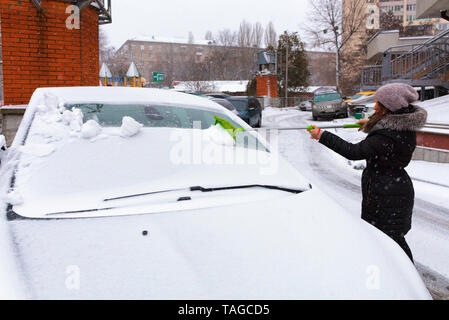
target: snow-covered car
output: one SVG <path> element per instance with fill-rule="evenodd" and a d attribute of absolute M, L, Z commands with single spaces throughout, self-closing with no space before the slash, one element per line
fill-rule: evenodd
<path fill-rule="evenodd" d="M 348 110 L 350 115 L 354 115 L 354 117 L 356 113 L 362 114 L 362 112 L 367 112 L 368 108 L 372 107 L 375 103 L 374 99 L 374 95 L 371 95 L 367 96 L 361 96 L 360 98 L 356 99 L 353 100 L 348 103 Z"/>
<path fill-rule="evenodd" d="M 269 143 L 232 112 L 207 99 L 167 90 L 133 88 L 87 87 L 83 88 L 40 88 L 34 92 L 16 136 L 1 167 L 0 212 L 4 218 L 0 220 L 1 265 L 0 269 L 1 295 L 9 297 L 65 299 L 133 298 L 143 299 L 430 299 L 429 294 L 414 266 L 399 246 L 376 228 L 349 214 L 309 182 L 276 152 L 276 145 Z M 245 143 L 241 144 L 214 122 L 215 116 L 247 131 L 258 147 Z M 223 161 L 209 161 L 211 151 L 222 150 Z M 255 161 L 232 161 L 242 155 Z"/>

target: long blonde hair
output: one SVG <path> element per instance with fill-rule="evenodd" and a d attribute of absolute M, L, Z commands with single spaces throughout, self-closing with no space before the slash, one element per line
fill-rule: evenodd
<path fill-rule="evenodd" d="M 376 111 L 376 113 L 370 117 L 368 121 L 364 126 L 363 128 L 363 132 L 368 133 L 369 133 L 376 124 L 387 115 L 390 113 L 392 113 L 387 108 L 378 101 L 377 102 L 377 103 L 379 107 L 379 112 Z"/>

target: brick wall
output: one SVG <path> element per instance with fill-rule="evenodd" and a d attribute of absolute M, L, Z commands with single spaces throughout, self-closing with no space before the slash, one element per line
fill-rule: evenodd
<path fill-rule="evenodd" d="M 438 149 L 449 150 L 449 134 L 442 134 L 438 133 L 428 132 L 419 131 L 418 133 L 417 131 L 417 145 L 419 146 Z"/>
<path fill-rule="evenodd" d="M 26 104 L 36 87 L 67 86 L 97 86 L 99 82 L 98 14 L 95 8 L 90 6 L 81 11 L 80 22 L 80 29 L 74 29 L 70 30 L 66 28 L 66 19 L 70 16 L 66 12 L 66 7 L 72 3 L 67 1 L 57 0 L 41 0 L 44 11 L 41 15 L 32 2 L 28 0 L 19 1 L 5 0 L 0 0 L 0 10 L 3 62 L 4 104 Z"/>
<path fill-rule="evenodd" d="M 270 97 L 274 98 L 278 97 L 278 85 L 277 76 L 273 75 L 260 75 L 258 76 L 257 77 L 257 86 L 256 95 L 260 97 L 267 96 L 270 92 Z"/>

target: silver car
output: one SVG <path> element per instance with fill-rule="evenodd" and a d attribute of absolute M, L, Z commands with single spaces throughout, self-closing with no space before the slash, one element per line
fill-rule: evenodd
<path fill-rule="evenodd" d="M 347 107 L 344 103 L 339 93 L 330 91 L 325 91 L 316 93 L 312 101 L 312 108 L 313 120 L 318 120 L 318 118 L 332 118 L 341 117 L 345 118 L 348 117 L 348 111 Z"/>

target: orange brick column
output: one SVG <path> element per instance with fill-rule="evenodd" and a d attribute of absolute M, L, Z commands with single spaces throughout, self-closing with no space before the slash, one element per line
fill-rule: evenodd
<path fill-rule="evenodd" d="M 0 0 L 0 10 L 3 58 L 4 104 L 26 104 L 34 90 L 39 87 L 66 86 L 98 86 L 99 80 L 98 12 L 94 7 L 89 6 L 80 12 L 80 29 L 69 30 L 66 26 L 66 19 L 70 16 L 66 12 L 67 6 L 71 5 L 71 1 L 53 0 L 42 0 L 41 5 L 44 10 L 41 14 L 30 0 L 19 1 Z"/>
<path fill-rule="evenodd" d="M 278 97 L 278 87 L 277 76 L 275 75 L 258 75 L 257 78 L 257 96 L 262 97 L 268 96 L 270 93 L 270 97 L 273 98 Z"/>

